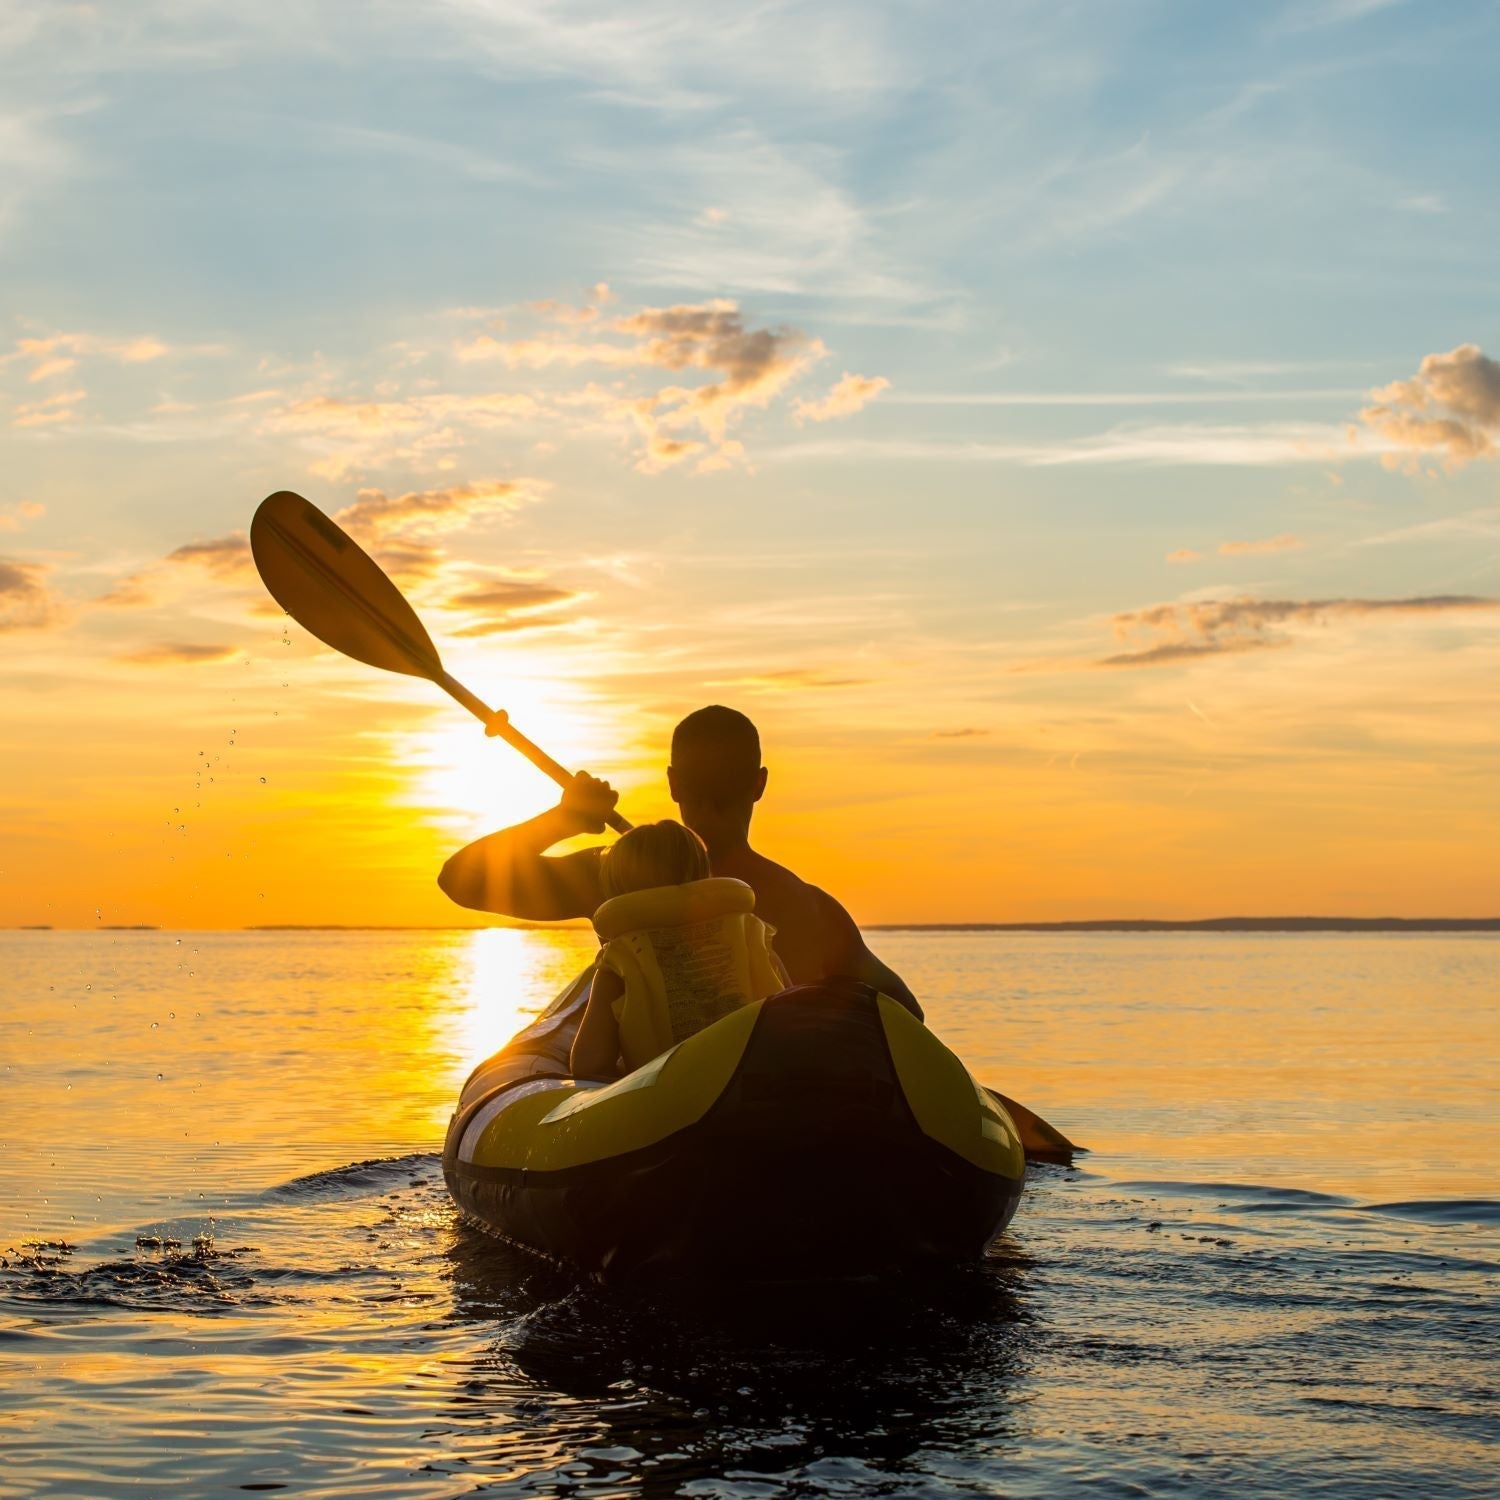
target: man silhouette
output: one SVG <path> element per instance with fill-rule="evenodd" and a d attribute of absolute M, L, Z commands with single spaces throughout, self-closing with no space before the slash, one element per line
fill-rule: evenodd
<path fill-rule="evenodd" d="M 754 807 L 766 789 L 768 771 L 761 763 L 759 734 L 750 719 L 735 710 L 715 705 L 692 712 L 674 729 L 667 783 L 684 823 L 705 841 L 713 874 L 742 880 L 756 892 L 756 910 L 776 931 L 774 945 L 794 984 L 813 983 L 836 976 L 849 976 L 874 986 L 921 1018 L 922 1010 L 904 982 L 871 952 L 849 914 L 832 896 L 751 849 L 748 837 Z M 554 844 L 581 833 L 600 833 L 619 796 L 606 782 L 580 772 L 552 810 L 469 844 L 445 862 L 438 885 L 456 903 L 470 908 L 542 922 L 592 916 L 604 899 L 599 874 L 600 847 L 556 857 L 545 854 Z"/>

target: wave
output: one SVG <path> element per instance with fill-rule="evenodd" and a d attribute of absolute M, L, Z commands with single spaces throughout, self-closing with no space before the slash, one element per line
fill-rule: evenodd
<path fill-rule="evenodd" d="M 401 1156 L 369 1159 L 296 1177 L 266 1190 L 260 1195 L 265 1201 L 351 1198 L 381 1194 L 401 1185 L 423 1185 L 433 1180 L 441 1170 L 441 1157 L 436 1153 L 410 1153 Z"/>
<path fill-rule="evenodd" d="M 1500 1224 L 1500 1200 L 1483 1198 L 1419 1199 L 1364 1204 L 1354 1197 L 1291 1187 L 1235 1183 L 1162 1180 L 1130 1180 L 1112 1184 L 1117 1188 L 1183 1196 L 1215 1198 L 1218 1207 L 1232 1213 L 1296 1213 L 1341 1212 L 1388 1215 L 1433 1224 Z"/>

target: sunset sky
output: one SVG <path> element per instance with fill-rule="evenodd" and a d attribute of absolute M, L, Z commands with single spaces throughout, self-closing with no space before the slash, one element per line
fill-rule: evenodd
<path fill-rule="evenodd" d="M 1294 913 L 1490 916 L 1500 912 L 1500 373 L 1500 182 L 1493 167 L 1497 6 L 1313 0 L 1292 4 L 546 4 L 497 1 L 133 4 L 0 6 L 0 830 L 0 924 L 444 923 L 469 920 L 433 884 L 440 861 L 466 838 L 549 805 L 552 786 L 432 688 L 335 657 L 278 612 L 257 581 L 243 538 L 258 500 L 290 487 L 339 517 L 408 590 L 455 674 L 563 762 L 612 777 L 633 820 L 669 814 L 662 773 L 672 723 L 706 701 L 736 704 L 759 722 L 772 775 L 756 841 L 871 922 Z"/>

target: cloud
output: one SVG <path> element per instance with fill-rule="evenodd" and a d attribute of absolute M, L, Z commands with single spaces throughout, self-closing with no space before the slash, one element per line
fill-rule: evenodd
<path fill-rule="evenodd" d="M 28 376 L 30 381 L 41 381 L 71 370 L 79 357 L 105 358 L 121 364 L 140 364 L 157 360 L 172 352 L 169 346 L 153 336 L 147 335 L 121 339 L 86 333 L 61 332 L 41 337 L 24 337 L 17 340 L 13 352 L 2 359 L 0 363 L 22 360 L 33 364 Z"/>
<path fill-rule="evenodd" d="M 218 538 L 187 543 L 173 550 L 158 563 L 125 576 L 95 602 L 119 608 L 141 608 L 157 603 L 160 596 L 157 586 L 170 570 L 184 566 L 201 566 L 214 578 L 232 581 L 253 576 L 253 564 L 247 538 L 241 531 Z"/>
<path fill-rule="evenodd" d="M 866 677 L 839 676 L 813 669 L 799 668 L 768 672 L 712 682 L 707 685 L 737 687 L 758 692 L 779 692 L 836 689 L 863 685 L 873 680 Z"/>
<path fill-rule="evenodd" d="M 952 740 L 969 738 L 986 737 L 990 734 L 990 730 L 973 727 L 962 727 L 960 728 L 933 731 L 932 738 Z"/>
<path fill-rule="evenodd" d="M 393 497 L 374 487 L 359 490 L 355 502 L 337 512 L 334 519 L 364 543 L 377 546 L 416 536 L 427 536 L 464 529 L 477 519 L 512 513 L 535 495 L 525 482 L 488 480 L 437 489 L 407 492 Z"/>
<path fill-rule="evenodd" d="M 12 509 L 0 510 L 0 531 L 13 532 L 20 530 L 24 522 L 40 518 L 46 511 L 45 505 L 37 502 L 21 501 Z"/>
<path fill-rule="evenodd" d="M 725 426 L 740 406 L 765 407 L 806 365 L 824 354 L 822 343 L 793 328 L 747 329 L 735 302 L 720 299 L 706 304 L 653 308 L 615 321 L 616 329 L 642 337 L 639 347 L 647 363 L 674 370 L 694 368 L 718 372 L 720 379 L 695 388 L 668 387 L 658 394 L 656 404 L 665 410 L 661 421 L 672 426 L 696 421 L 714 442 L 723 442 Z"/>
<path fill-rule="evenodd" d="M 1363 538 L 1352 544 L 1357 547 L 1390 545 L 1418 541 L 1441 540 L 1456 538 L 1490 541 L 1500 539 L 1500 508 L 1484 508 Z"/>
<path fill-rule="evenodd" d="M 511 514 L 537 497 L 541 487 L 534 481 L 485 480 L 443 488 L 390 495 L 374 487 L 360 490 L 354 503 L 336 512 L 333 518 L 356 538 L 399 584 L 412 585 L 438 580 L 449 566 L 447 551 L 439 539 L 463 530 L 477 522 Z"/>
<path fill-rule="evenodd" d="M 603 307 L 615 298 L 607 283 L 598 282 L 589 291 L 590 301 L 582 306 L 574 306 L 548 299 L 531 304 L 532 311 L 543 317 L 566 324 L 584 324 L 597 320 Z"/>
<path fill-rule="evenodd" d="M 1409 380 L 1399 380 L 1371 392 L 1371 404 L 1361 412 L 1361 420 L 1395 450 L 1382 455 L 1383 465 L 1413 470 L 1423 456 L 1439 457 L 1447 469 L 1454 470 L 1476 458 L 1495 456 L 1500 435 L 1500 362 L 1488 358 L 1476 344 L 1464 344 L 1444 353 L 1429 354 L 1422 360 L 1417 374 Z"/>
<path fill-rule="evenodd" d="M 334 519 L 354 536 L 396 581 L 406 587 L 445 581 L 452 567 L 443 538 L 488 518 L 510 514 L 537 495 L 539 487 L 530 481 L 488 481 L 392 495 L 371 487 L 358 491 L 354 502 L 335 513 Z M 246 534 L 235 532 L 220 537 L 183 543 L 154 564 L 124 577 L 97 603 L 122 608 L 147 607 L 160 601 L 166 582 L 185 568 L 200 568 L 213 578 L 229 584 L 254 583 L 256 575 Z M 530 579 L 461 583 L 433 603 L 458 610 L 508 609 L 512 614 L 543 609 L 579 596 Z M 268 608 L 257 591 L 249 613 L 279 616 L 279 607 Z M 467 633 L 485 633 L 477 626 Z"/>
<path fill-rule="evenodd" d="M 61 356 L 45 360 L 34 367 L 27 377 L 31 383 L 39 382 L 66 373 L 75 367 L 77 361 L 72 358 Z"/>
<path fill-rule="evenodd" d="M 1170 563 L 1177 564 L 1188 564 L 1197 562 L 1202 560 L 1202 553 L 1190 548 L 1180 548 L 1166 554 L 1165 560 Z"/>
<path fill-rule="evenodd" d="M 441 421 L 464 420 L 483 426 L 496 426 L 537 413 L 538 403 L 529 395 L 504 392 L 470 394 L 442 393 L 389 401 L 354 401 L 327 395 L 302 398 L 268 415 L 267 424 L 272 431 L 306 432 L 344 437 L 411 433 Z M 271 393 L 257 392 L 241 399 L 245 401 L 260 399 Z"/>
<path fill-rule="evenodd" d="M 202 566 L 215 577 L 230 578 L 250 574 L 253 566 L 248 540 L 243 532 L 235 532 L 226 536 L 205 541 L 196 541 L 179 546 L 165 557 L 166 564 L 186 564 Z"/>
<path fill-rule="evenodd" d="M 891 461 L 1003 464 L 1038 468 L 1078 465 L 1107 465 L 1243 467 L 1335 462 L 1355 456 L 1361 451 L 1344 425 L 1289 423 L 1252 424 L 1160 424 L 1145 426 L 1122 424 L 1099 434 L 1048 441 L 1022 442 L 868 438 L 815 439 L 786 445 L 770 454 L 775 461 L 860 458 Z"/>
<path fill-rule="evenodd" d="M 31 403 L 17 405 L 12 412 L 12 425 L 19 428 L 33 428 L 57 424 L 76 418 L 76 405 L 87 398 L 87 392 L 81 388 L 56 393 Z"/>
<path fill-rule="evenodd" d="M 1317 600 L 1282 600 L 1245 597 L 1160 604 L 1116 615 L 1112 622 L 1116 637 L 1122 644 L 1146 639 L 1152 643 L 1114 654 L 1093 663 L 1101 667 L 1154 666 L 1212 656 L 1283 647 L 1293 640 L 1273 627 L 1325 623 L 1334 618 L 1428 615 L 1500 610 L 1500 598 L 1466 595 L 1432 595 L 1389 599 L 1336 598 Z"/>
<path fill-rule="evenodd" d="M 826 353 L 821 342 L 792 327 L 756 328 L 747 326 L 736 302 L 720 298 L 706 303 L 651 307 L 615 318 L 599 328 L 599 336 L 582 342 L 558 332 L 504 341 L 486 333 L 457 347 L 460 360 L 500 359 L 513 368 L 578 368 L 591 364 L 619 370 L 701 371 L 713 378 L 697 385 L 669 384 L 650 392 L 592 385 L 557 397 L 558 406 L 592 405 L 606 421 L 633 427 L 640 439 L 636 467 L 654 474 L 701 454 L 700 472 L 710 472 L 743 460 L 744 448 L 730 439 L 727 431 L 750 408 L 767 408 L 806 367 Z"/>
<path fill-rule="evenodd" d="M 1116 654 L 1101 659 L 1094 664 L 1101 667 L 1142 667 L 1164 665 L 1206 657 L 1285 647 L 1290 644 L 1289 640 L 1260 637 L 1246 637 L 1236 639 L 1192 642 L 1186 641 L 1167 642 L 1151 648 Z"/>
<path fill-rule="evenodd" d="M 542 582 L 516 579 L 495 579 L 466 587 L 449 596 L 445 603 L 447 608 L 491 610 L 509 613 L 549 608 L 580 597 L 570 590 Z"/>
<path fill-rule="evenodd" d="M 456 613 L 483 616 L 451 632 L 457 638 L 477 638 L 529 630 L 552 629 L 565 622 L 562 613 L 565 606 L 581 601 L 587 596 L 538 578 L 494 577 L 465 583 L 441 601 L 442 608 Z"/>
<path fill-rule="evenodd" d="M 856 413 L 882 392 L 890 387 L 890 381 L 883 377 L 865 377 L 846 372 L 822 400 L 799 399 L 794 406 L 794 415 L 799 424 L 806 421 L 822 422 Z"/>
<path fill-rule="evenodd" d="M 1305 544 L 1301 538 L 1292 534 L 1281 534 L 1267 539 L 1226 541 L 1218 546 L 1218 553 L 1223 556 L 1257 556 L 1301 549 Z"/>
<path fill-rule="evenodd" d="M 160 666 L 202 664 L 225 660 L 236 656 L 240 648 L 224 644 L 167 642 L 153 645 L 131 652 L 121 654 L 119 659 L 135 665 Z"/>
<path fill-rule="evenodd" d="M 46 580 L 49 569 L 46 565 L 14 559 L 0 558 L 0 632 L 28 629 L 44 629 L 60 623 L 66 616 L 61 599 L 47 586 Z"/>
<path fill-rule="evenodd" d="M 527 394 L 503 391 L 470 393 L 437 392 L 396 399 L 355 400 L 327 394 L 304 396 L 267 410 L 259 420 L 259 431 L 269 434 L 291 434 L 308 439 L 317 456 L 311 471 L 333 482 L 344 479 L 352 470 L 399 460 L 426 463 L 462 445 L 462 435 L 453 424 L 489 431 L 538 415 L 538 400 Z M 255 392 L 238 399 L 241 405 L 281 399 L 281 392 Z"/>

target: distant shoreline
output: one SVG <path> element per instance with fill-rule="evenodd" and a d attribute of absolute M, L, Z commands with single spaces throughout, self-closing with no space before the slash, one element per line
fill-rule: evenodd
<path fill-rule="evenodd" d="M 1110 919 L 1004 923 L 885 923 L 865 924 L 863 931 L 983 932 L 1238 932 L 1500 932 L 1500 918 L 1401 918 L 1311 917 L 1229 917 L 1191 920 L 1155 919 Z"/>
<path fill-rule="evenodd" d="M 1045 922 L 869 923 L 861 928 L 868 932 L 1003 933 L 1007 932 L 1224 933 L 1424 933 L 1500 933 L 1500 918 L 1439 918 L 1286 916 L 1282 917 L 1225 917 L 1202 919 L 1086 919 Z M 497 930 L 526 931 L 588 931 L 588 926 L 577 923 L 515 923 L 455 926 L 423 925 L 299 924 L 258 924 L 236 929 L 166 929 L 150 924 L 105 924 L 84 928 L 58 928 L 48 924 L 20 924 L 0 930 L 80 932 L 240 931 L 254 933 L 299 932 L 467 932 Z"/>

